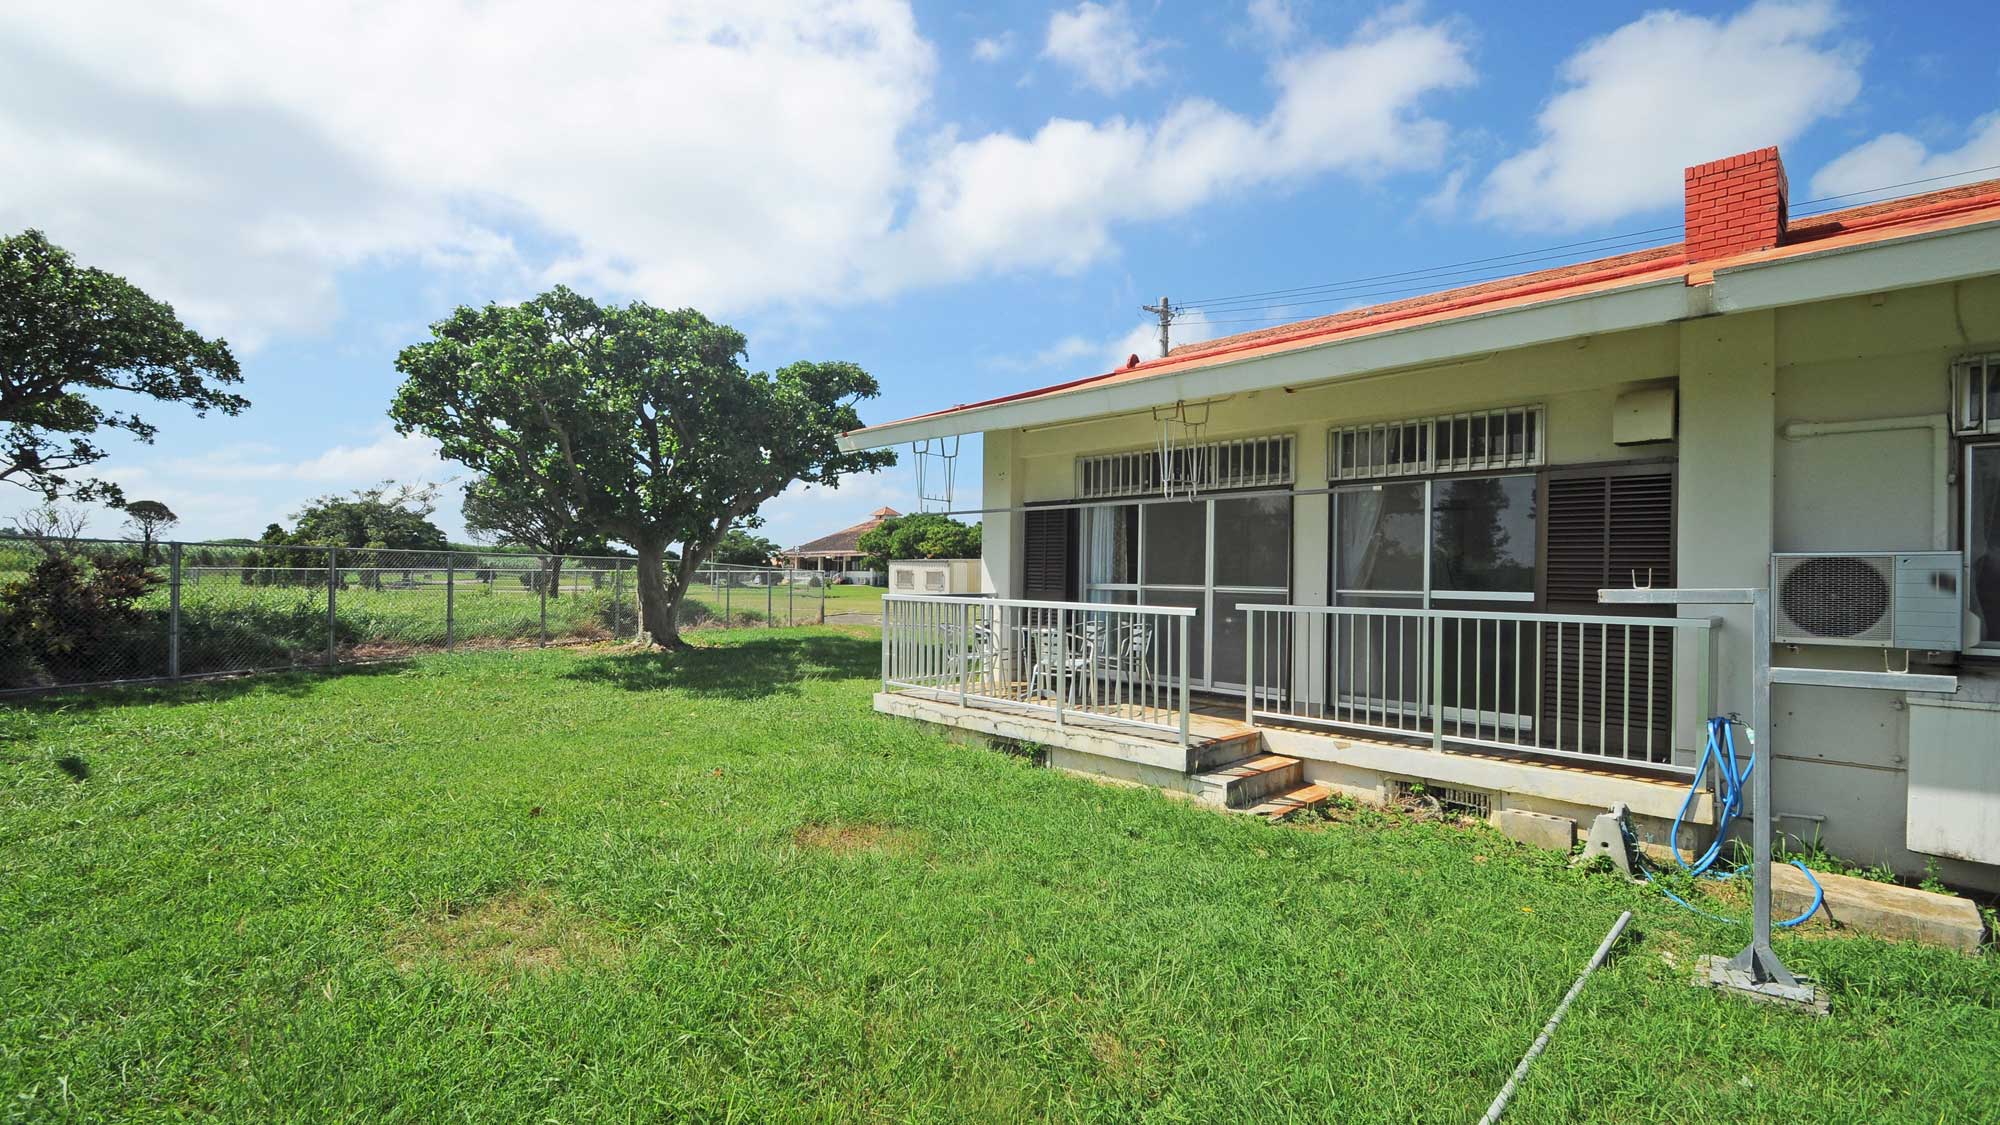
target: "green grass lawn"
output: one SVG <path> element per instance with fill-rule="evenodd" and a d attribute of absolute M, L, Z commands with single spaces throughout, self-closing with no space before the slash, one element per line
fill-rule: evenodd
<path fill-rule="evenodd" d="M 1684 983 L 1695 954 L 1736 950 L 1743 933 L 1681 913 L 1650 890 L 1579 872 L 1482 830 L 1369 815 L 1314 829 L 1217 814 L 1156 793 L 1083 781 L 869 712 L 878 648 L 872 633 L 832 629 L 703 633 L 700 650 L 672 657 L 609 649 L 458 653 L 327 677 L 297 675 L 39 702 L 0 711 L 0 1119 L 469 1120 L 1474 1120 L 1622 908 L 1638 912 L 1636 931 L 1586 991 L 1518 1097 L 1508 1121 L 1967 1121 L 1992 1118 L 2000 1093 L 2000 971 L 1995 961 L 1848 936 L 1784 940 L 1780 952 L 1831 989 L 1835 1015 L 1819 1021 L 1695 990 Z"/>

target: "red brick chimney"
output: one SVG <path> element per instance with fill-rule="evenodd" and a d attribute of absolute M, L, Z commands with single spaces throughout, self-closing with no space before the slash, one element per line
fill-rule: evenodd
<path fill-rule="evenodd" d="M 1690 261 L 1712 259 L 1748 251 L 1776 247 L 1786 232 L 1788 183 L 1777 147 L 1769 147 L 1687 168 L 1685 172 L 1685 252 Z"/>

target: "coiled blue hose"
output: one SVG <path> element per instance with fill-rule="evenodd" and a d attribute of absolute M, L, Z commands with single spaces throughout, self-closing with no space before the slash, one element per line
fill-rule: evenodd
<path fill-rule="evenodd" d="M 1688 792 L 1672 822 L 1669 843 L 1677 865 L 1694 877 L 1733 878 L 1748 869 L 1745 865 L 1717 873 L 1714 869 L 1722 854 L 1730 826 L 1743 807 L 1745 786 L 1756 766 L 1755 731 L 1749 731 L 1753 753 L 1739 764 L 1733 737 L 1734 720 L 1719 715 L 1708 720 L 1706 744 Z M 1699 793 L 1704 772 L 1711 762 L 1715 765 L 1718 779 L 1715 833 L 1712 843 L 1692 863 L 1683 857 L 1677 838 Z M 1800 925 L 1817 913 L 1824 901 L 1824 891 L 1815 876 L 1801 861 L 1791 861 L 1811 882 L 1816 893 L 1809 909 L 1793 918 L 1774 923 L 1785 928 Z M 1745 921 L 1714 914 L 1696 907 L 1654 880 L 1652 870 L 1642 867 L 1643 875 L 1674 902 L 1691 911 L 1714 920 L 1738 925 Z"/>

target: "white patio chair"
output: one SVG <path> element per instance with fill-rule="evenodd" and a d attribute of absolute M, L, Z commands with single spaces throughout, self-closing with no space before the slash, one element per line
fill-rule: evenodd
<path fill-rule="evenodd" d="M 1087 636 L 1081 639 L 1081 652 L 1076 638 L 1055 627 L 1042 627 L 1031 630 L 1032 655 L 1033 659 L 1029 680 L 1029 698 L 1051 698 L 1062 696 L 1064 703 L 1073 703 L 1092 666 L 1095 642 Z M 1062 685 L 1067 677 L 1068 691 L 1064 692 Z"/>

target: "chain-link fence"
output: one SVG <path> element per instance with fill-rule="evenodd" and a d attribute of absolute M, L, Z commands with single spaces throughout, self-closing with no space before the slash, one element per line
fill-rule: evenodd
<path fill-rule="evenodd" d="M 124 681 L 338 665 L 462 647 L 637 639 L 640 621 L 635 559 L 609 556 L 543 556 L 504 552 L 410 551 L 265 545 L 0 537 L 0 694 Z M 846 600 L 809 572 L 771 568 L 704 566 L 679 606 L 682 628 L 802 625 L 845 620 Z"/>

